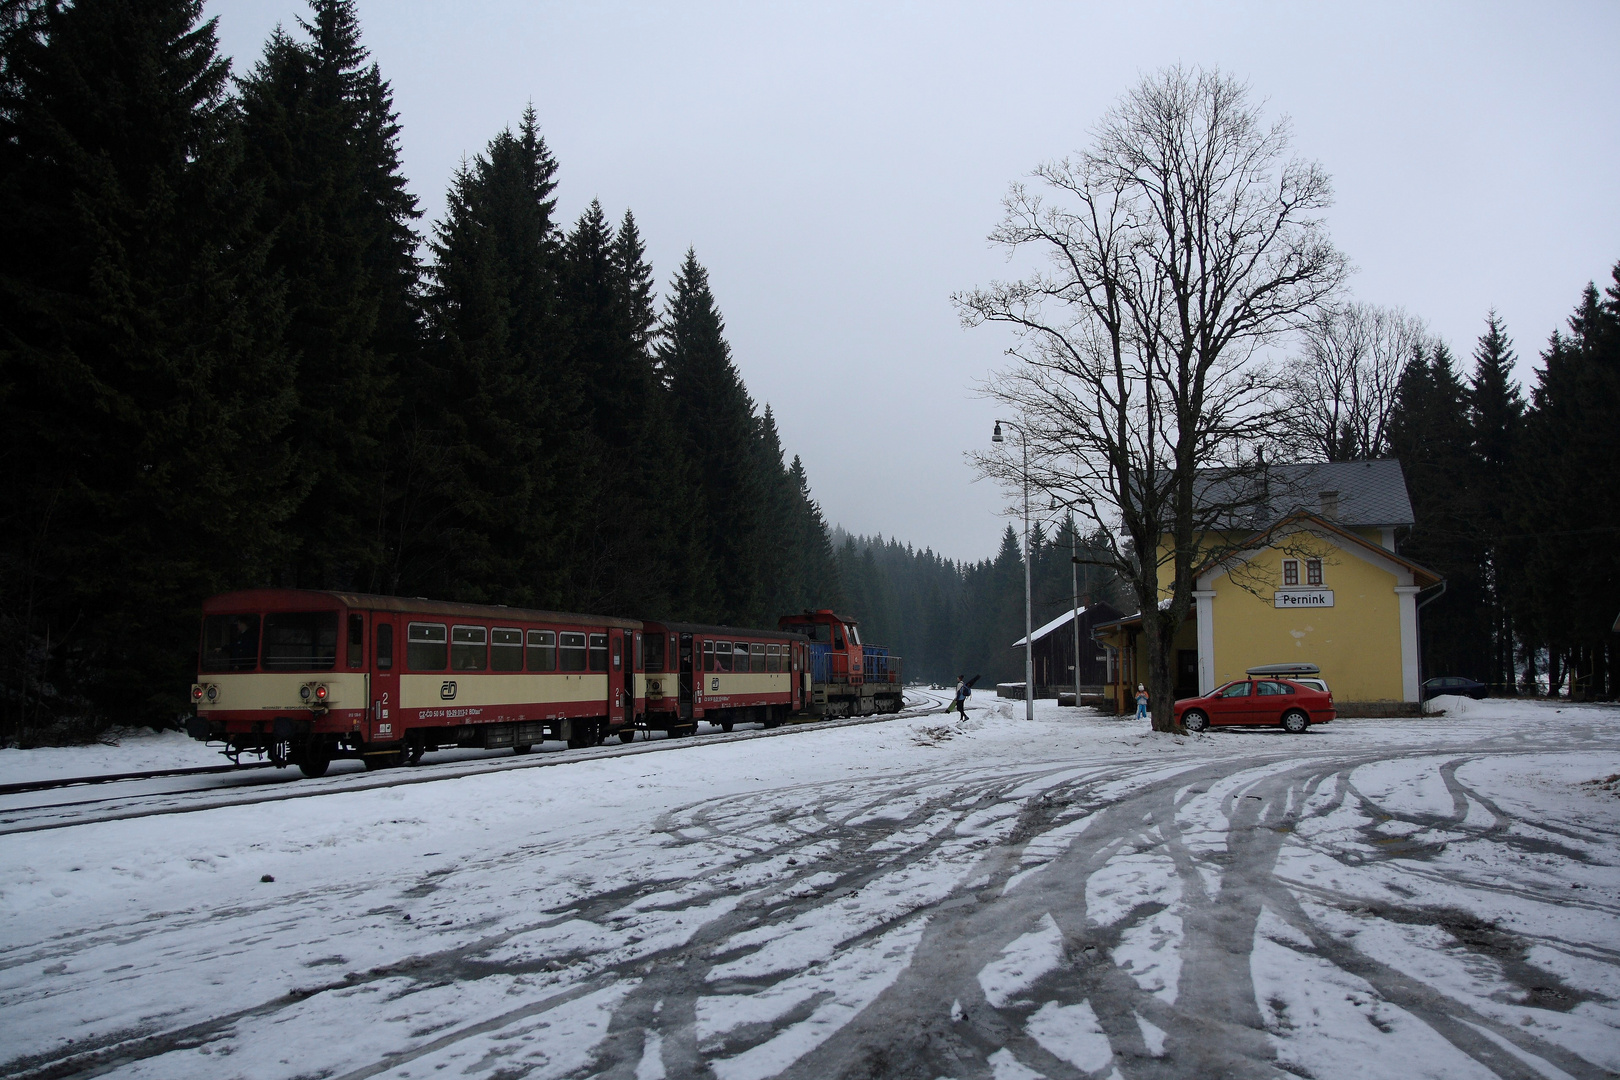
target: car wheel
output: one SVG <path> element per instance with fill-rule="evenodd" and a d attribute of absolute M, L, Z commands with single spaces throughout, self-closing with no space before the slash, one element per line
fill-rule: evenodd
<path fill-rule="evenodd" d="M 1297 710 L 1293 710 L 1284 715 L 1281 722 L 1283 729 L 1291 734 L 1302 734 L 1308 729 L 1308 718 L 1306 714 Z"/>
<path fill-rule="evenodd" d="M 1188 710 L 1182 718 L 1182 724 L 1185 729 L 1195 733 L 1205 731 L 1210 725 L 1206 714 L 1198 710 Z"/>

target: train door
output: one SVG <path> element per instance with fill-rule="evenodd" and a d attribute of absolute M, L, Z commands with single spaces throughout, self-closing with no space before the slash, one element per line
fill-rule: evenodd
<path fill-rule="evenodd" d="M 633 635 L 633 646 L 631 650 L 631 662 L 627 664 L 626 679 L 629 715 L 633 722 L 640 722 L 644 719 L 645 703 L 645 646 L 642 632 L 636 631 Z"/>
<path fill-rule="evenodd" d="M 609 702 L 609 726 L 615 728 L 624 724 L 626 706 L 628 669 L 630 665 L 626 663 L 625 634 L 622 629 L 612 628 L 609 632 Z"/>
<path fill-rule="evenodd" d="M 693 716 L 694 654 L 693 639 L 691 633 L 681 633 L 679 641 L 678 714 L 681 719 L 687 719 Z"/>
<path fill-rule="evenodd" d="M 378 615 L 374 618 L 370 686 L 369 730 L 365 736 L 367 742 L 389 742 L 404 737 L 404 716 L 399 710 L 399 681 L 395 617 Z"/>
<path fill-rule="evenodd" d="M 792 711 L 797 712 L 803 711 L 803 702 L 801 673 L 803 665 L 801 647 L 799 643 L 795 642 L 789 645 L 790 659 L 790 678 Z"/>

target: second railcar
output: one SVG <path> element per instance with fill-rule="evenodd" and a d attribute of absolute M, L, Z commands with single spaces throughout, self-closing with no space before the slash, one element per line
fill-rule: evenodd
<path fill-rule="evenodd" d="M 678 736 L 694 734 L 701 719 L 730 731 L 736 723 L 758 722 L 772 728 L 788 717 L 806 710 L 808 650 L 802 637 L 778 631 L 670 622 L 645 622 L 645 636 L 648 643 L 658 640 L 658 646 L 649 648 L 646 659 L 647 704 L 645 726 Z"/>

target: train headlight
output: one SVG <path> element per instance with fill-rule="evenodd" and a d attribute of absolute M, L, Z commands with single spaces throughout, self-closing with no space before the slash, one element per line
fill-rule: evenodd
<path fill-rule="evenodd" d="M 315 699 L 319 702 L 325 702 L 329 696 L 329 688 L 324 684 L 315 685 L 314 692 Z"/>
<path fill-rule="evenodd" d="M 200 684 L 194 684 L 191 690 L 191 697 L 194 702 L 201 702 L 204 697 L 204 687 Z"/>
<path fill-rule="evenodd" d="M 300 694 L 301 700 L 307 703 L 311 700 L 313 689 L 312 684 L 304 684 L 300 689 Z"/>
<path fill-rule="evenodd" d="M 207 700 L 211 703 L 217 702 L 219 695 L 219 689 L 217 685 L 209 684 L 206 689 L 205 694 Z"/>

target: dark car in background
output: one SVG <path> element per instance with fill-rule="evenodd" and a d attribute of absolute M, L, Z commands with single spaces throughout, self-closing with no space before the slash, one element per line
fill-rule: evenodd
<path fill-rule="evenodd" d="M 1233 681 L 1218 687 L 1208 695 L 1178 700 L 1175 704 L 1175 720 L 1189 731 L 1198 732 L 1212 726 L 1279 726 L 1291 733 L 1304 733 L 1309 725 L 1330 722 L 1336 715 L 1332 695 L 1302 682 L 1283 678 L 1258 678 Z"/>
<path fill-rule="evenodd" d="M 1464 696 L 1476 699 L 1486 698 L 1488 688 L 1486 684 L 1462 677 L 1438 677 L 1430 679 L 1423 683 L 1421 697 L 1425 701 L 1438 696 L 1445 695 Z"/>

